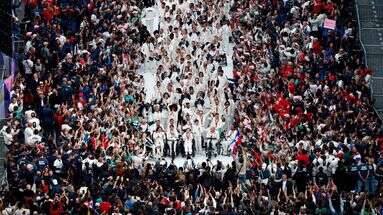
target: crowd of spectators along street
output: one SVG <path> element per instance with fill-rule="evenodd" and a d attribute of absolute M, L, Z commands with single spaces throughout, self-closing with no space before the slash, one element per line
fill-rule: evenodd
<path fill-rule="evenodd" d="M 155 1 L 97 0 L 26 0 L 24 20 L 14 20 L 23 24 L 21 30 L 25 40 L 25 50 L 13 86 L 9 108 L 10 116 L 2 130 L 7 150 L 5 162 L 8 184 L 0 202 L 0 209 L 2 214 L 240 214 L 381 214 L 383 206 L 383 135 L 380 122 L 374 111 L 369 88 L 372 71 L 367 68 L 358 47 L 357 26 L 352 15 L 353 1 L 337 0 L 162 0 Z M 154 5 L 158 6 L 159 26 L 152 32 L 140 21 L 144 10 Z M 156 84 L 152 98 L 147 97 L 142 71 L 155 73 Z M 212 163 L 211 156 L 232 156 L 233 162 L 227 165 L 219 161 Z M 322 28 L 325 18 L 336 20 L 336 30 Z M 184 156 L 185 164 L 177 167 L 172 160 Z M 226 76 L 231 59 L 233 64 L 233 79 Z M 202 156 L 207 159 L 198 163 L 195 156 Z"/>

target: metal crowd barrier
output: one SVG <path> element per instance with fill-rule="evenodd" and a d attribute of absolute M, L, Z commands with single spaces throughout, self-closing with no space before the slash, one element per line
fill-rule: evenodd
<path fill-rule="evenodd" d="M 0 132 L 0 194 L 6 191 L 7 191 L 8 187 L 7 174 L 5 166 L 6 147 L 5 144 L 4 137 L 2 132 Z M 1 130 L 6 123 L 7 119 L 3 119 L 0 119 L 0 128 Z"/>
<path fill-rule="evenodd" d="M 377 114 L 382 121 L 383 117 L 383 0 L 355 0 L 355 6 L 358 24 L 358 37 L 363 51 L 364 57 L 365 65 L 372 69 L 374 72 L 370 82 L 371 95 L 374 102 L 374 109 Z"/>

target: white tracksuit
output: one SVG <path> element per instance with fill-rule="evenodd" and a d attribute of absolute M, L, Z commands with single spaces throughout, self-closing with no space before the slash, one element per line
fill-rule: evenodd
<path fill-rule="evenodd" d="M 169 129 L 166 134 L 167 138 L 167 142 L 169 146 L 170 150 L 170 151 L 174 151 L 174 153 L 177 151 L 175 151 L 177 144 L 178 133 L 176 129 L 174 129 L 172 133 L 170 130 L 171 129 Z"/>
<path fill-rule="evenodd" d="M 184 144 L 185 154 L 192 154 L 193 136 L 194 135 L 190 132 L 187 132 L 183 134 L 183 138 Z"/>
<path fill-rule="evenodd" d="M 216 129 L 214 132 L 211 132 L 211 131 L 209 128 L 206 135 L 206 145 L 208 149 L 210 140 L 209 138 L 213 138 L 211 140 L 211 145 L 213 149 L 215 149 L 217 141 L 219 140 L 219 135 Z"/>
<path fill-rule="evenodd" d="M 164 152 L 164 144 L 165 136 L 164 132 L 154 132 L 153 135 L 153 137 L 155 145 L 155 154 L 161 156 L 163 156 Z"/>
<path fill-rule="evenodd" d="M 198 152 L 202 151 L 202 139 L 201 141 L 202 135 L 202 130 L 199 124 L 194 124 L 196 125 L 193 125 L 192 129 L 195 142 L 195 148 L 196 152 Z"/>

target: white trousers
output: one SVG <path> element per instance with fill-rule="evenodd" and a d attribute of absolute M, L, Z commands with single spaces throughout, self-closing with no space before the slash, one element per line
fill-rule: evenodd
<path fill-rule="evenodd" d="M 186 154 L 192 154 L 192 142 L 190 141 L 186 141 L 188 142 L 184 142 L 185 155 Z"/>
<path fill-rule="evenodd" d="M 228 154 L 230 151 L 229 146 L 231 142 L 232 141 L 227 140 L 226 141 L 222 141 L 222 149 L 224 154 Z"/>
<path fill-rule="evenodd" d="M 165 155 L 164 154 L 164 141 L 158 141 L 157 143 L 156 141 L 155 148 L 155 154 L 161 156 Z"/>
<path fill-rule="evenodd" d="M 195 144 L 195 148 L 196 152 L 201 152 L 202 150 L 202 142 L 201 138 L 202 140 L 201 134 L 195 134 L 194 136 Z"/>

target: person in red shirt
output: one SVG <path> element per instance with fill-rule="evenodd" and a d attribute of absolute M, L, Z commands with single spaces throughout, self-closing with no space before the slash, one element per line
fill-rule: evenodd
<path fill-rule="evenodd" d="M 316 38 L 315 37 L 312 45 L 313 52 L 318 55 L 319 54 L 322 52 L 322 47 L 319 40 Z"/>
<path fill-rule="evenodd" d="M 291 95 L 294 95 L 295 93 L 295 87 L 294 80 L 290 80 L 289 84 L 288 85 L 288 90 Z"/>
<path fill-rule="evenodd" d="M 281 73 L 282 73 L 281 75 L 286 78 L 293 74 L 294 70 L 294 68 L 292 62 L 290 62 L 286 64 L 282 67 Z"/>
<path fill-rule="evenodd" d="M 335 7 L 334 3 L 330 2 L 326 3 L 328 4 L 325 4 L 323 8 L 326 10 L 327 14 L 329 14 L 331 16 L 333 15 Z"/>
<path fill-rule="evenodd" d="M 23 98 L 23 102 L 24 106 L 28 106 L 31 105 L 34 101 L 34 100 L 33 96 L 30 90 L 26 90 L 24 93 Z"/>
<path fill-rule="evenodd" d="M 312 13 L 315 14 L 319 14 L 321 12 L 323 5 L 322 0 L 315 0 L 312 7 Z"/>
<path fill-rule="evenodd" d="M 51 202 L 49 210 L 49 214 L 52 215 L 61 215 L 64 211 L 61 203 L 58 198 L 57 196 L 53 202 Z"/>
<path fill-rule="evenodd" d="M 303 149 L 299 151 L 297 155 L 297 158 L 296 158 L 298 162 L 302 162 L 305 167 L 307 167 L 310 163 L 310 159 L 308 154 L 306 150 Z"/>
<path fill-rule="evenodd" d="M 289 122 L 288 127 L 291 128 L 295 128 L 300 122 L 300 116 L 296 115 L 297 116 L 292 117 Z"/>
<path fill-rule="evenodd" d="M 334 73 L 330 73 L 328 76 L 328 80 L 331 81 L 336 81 L 336 77 Z"/>
<path fill-rule="evenodd" d="M 32 8 L 33 8 L 37 7 L 38 3 L 38 0 L 26 0 L 26 5 Z"/>
<path fill-rule="evenodd" d="M 49 185 L 44 181 L 46 180 L 42 180 L 41 183 L 40 188 L 43 193 L 48 193 L 49 191 Z"/>
<path fill-rule="evenodd" d="M 104 149 L 107 149 L 109 146 L 109 139 L 107 135 L 106 134 L 102 134 L 101 137 L 101 144 Z"/>
<path fill-rule="evenodd" d="M 47 6 L 43 9 L 42 17 L 43 15 L 44 20 L 48 23 L 52 22 L 51 21 L 54 17 L 54 10 L 53 6 L 49 6 L 51 5 Z"/>
<path fill-rule="evenodd" d="M 101 202 L 99 207 L 102 214 L 108 214 L 112 207 L 111 203 L 107 201 L 102 201 L 104 202 Z"/>
<path fill-rule="evenodd" d="M 57 128 L 60 129 L 62 124 L 64 123 L 65 117 L 63 113 L 60 111 L 62 110 L 58 111 L 54 114 L 54 120 Z"/>

